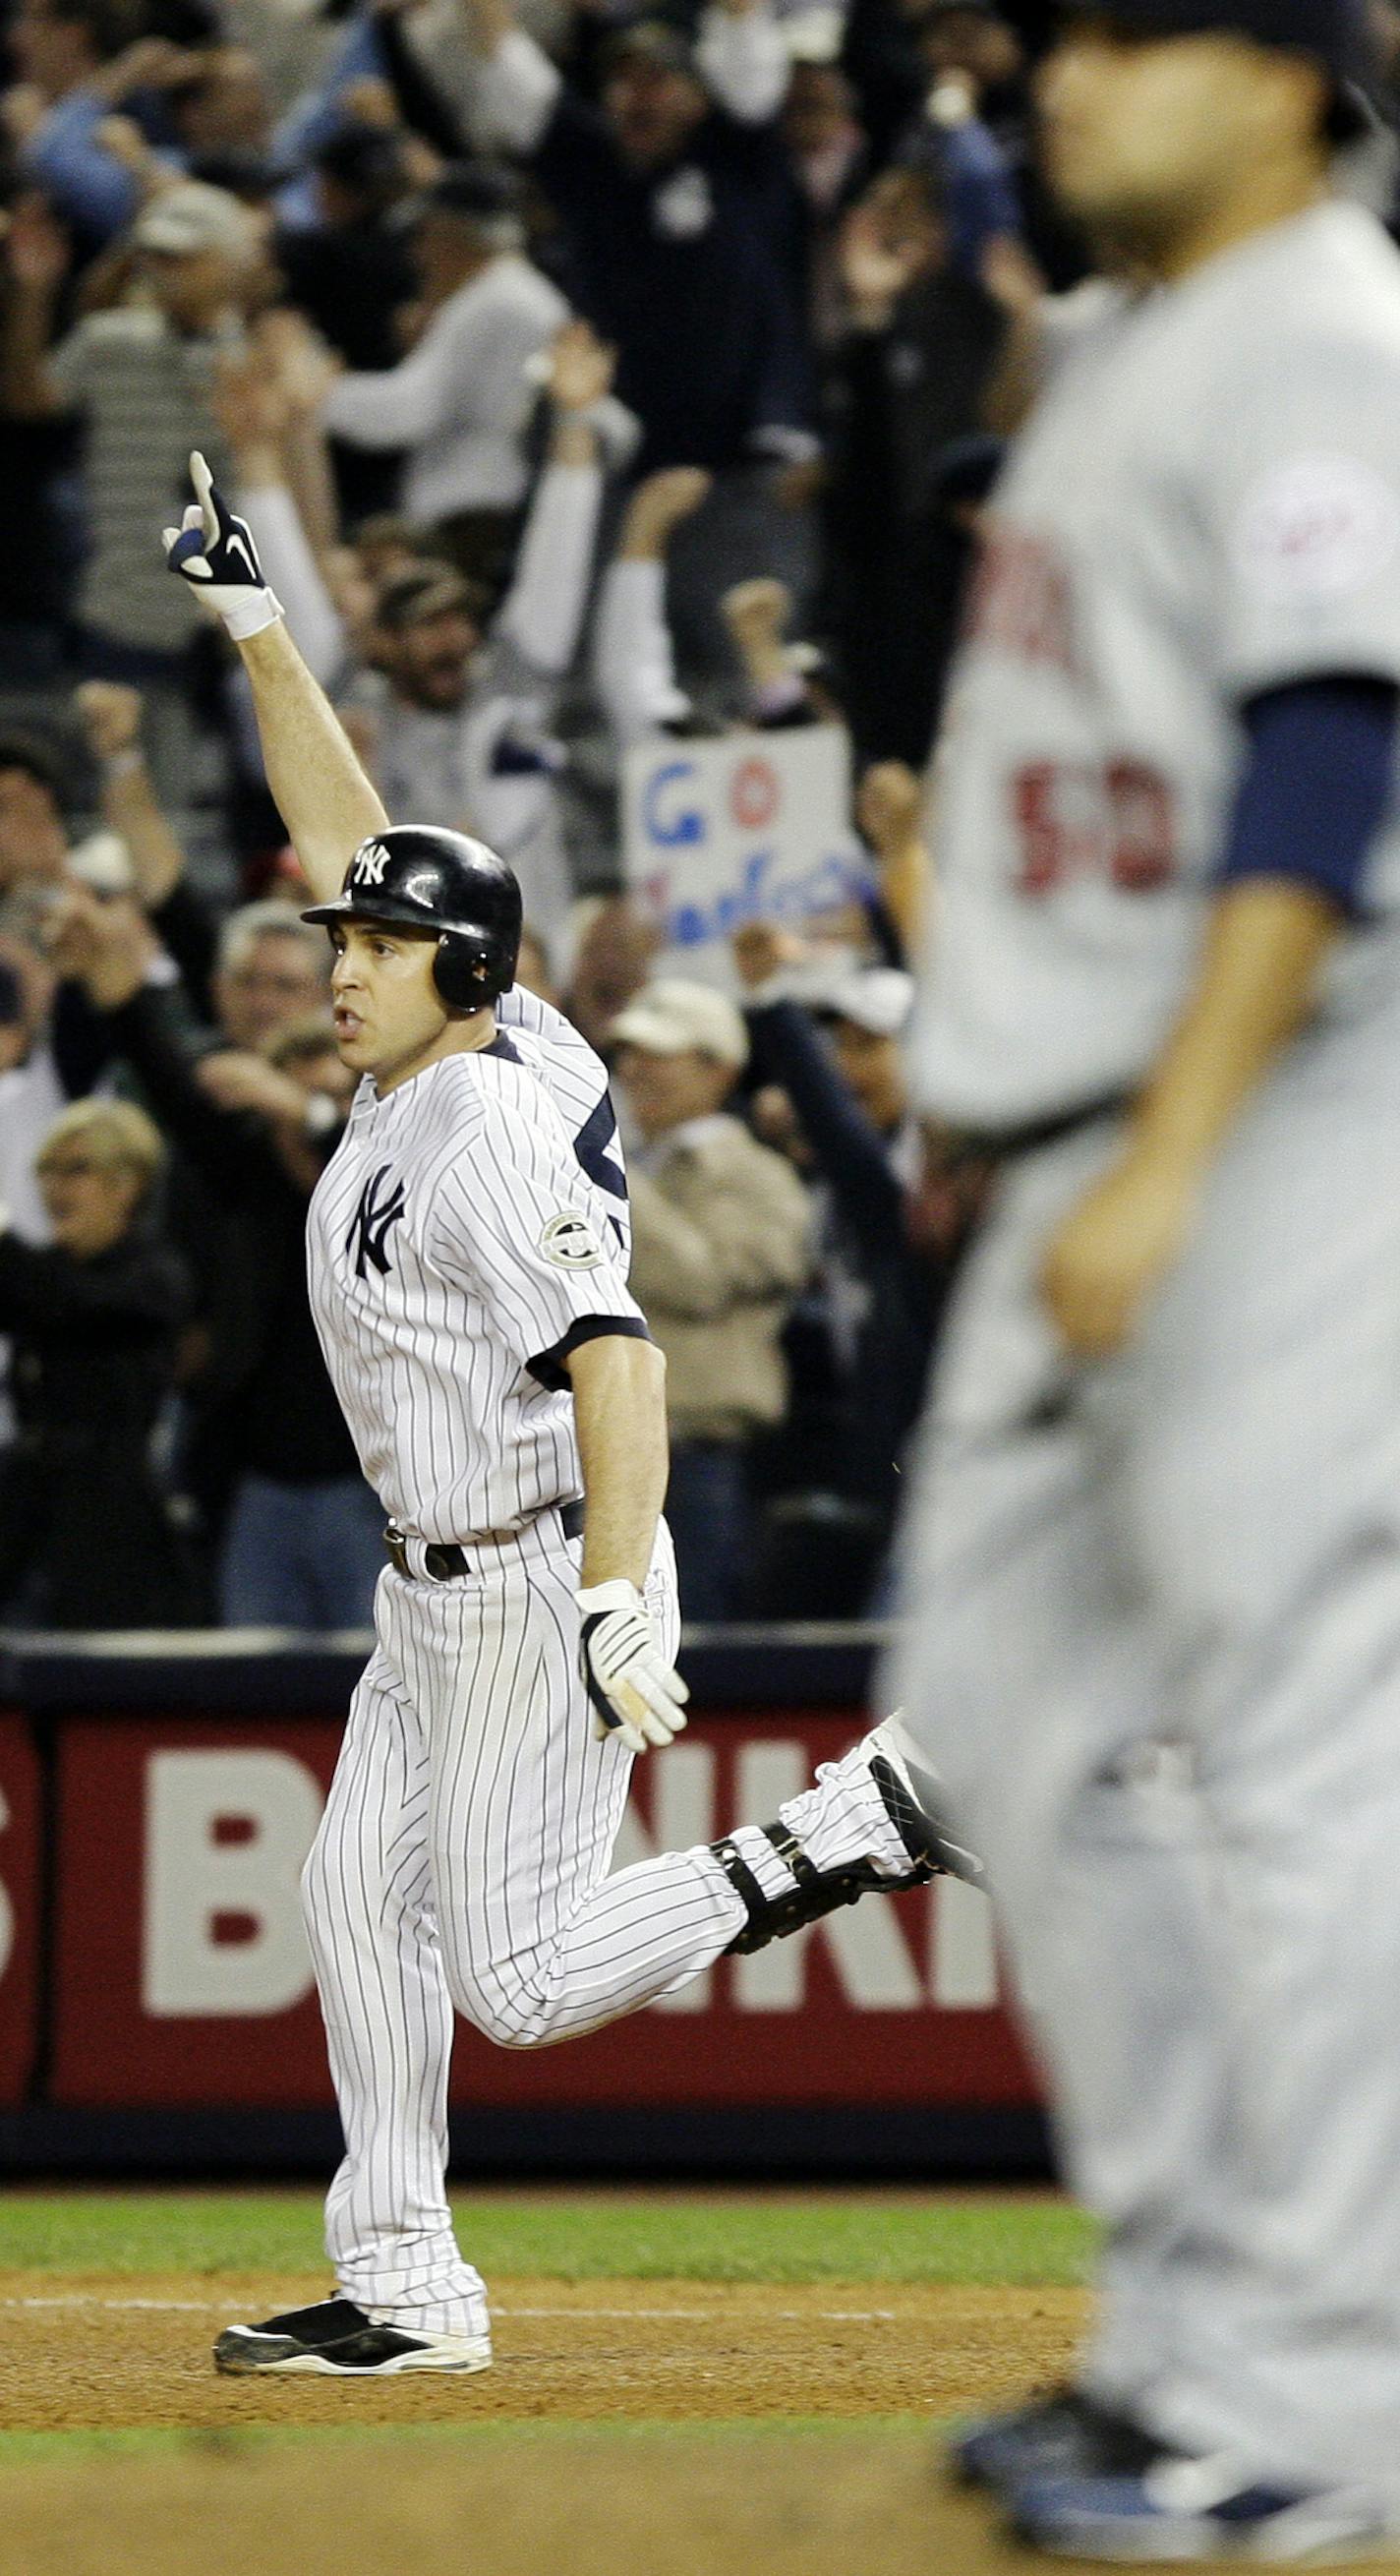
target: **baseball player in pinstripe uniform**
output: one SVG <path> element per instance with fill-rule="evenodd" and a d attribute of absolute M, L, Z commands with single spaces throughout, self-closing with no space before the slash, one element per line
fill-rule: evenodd
<path fill-rule="evenodd" d="M 939 814 L 940 916 L 913 1051 L 923 1106 L 1001 1162 L 990 1214 L 954 1297 L 903 1556 L 908 1625 L 894 1679 L 988 1868 L 1035 2019 L 1070 2177 L 1108 2227 L 1099 2318 L 1073 2385 L 962 2438 L 961 2473 L 1004 2496 L 1023 2536 L 1074 2559 L 1328 2561 L 1400 2552 L 1400 805 L 1400 262 L 1377 222 L 1331 190 L 1332 145 L 1354 116 L 1348 0 L 1113 0 L 1068 12 L 1041 80 L 1049 174 L 1131 285 L 1101 290 L 1063 347 L 989 503 L 988 543 L 957 676 Z"/>
<path fill-rule="evenodd" d="M 533 2048 L 593 2029 L 678 1987 L 728 1949 L 754 1948 L 860 1895 L 975 1866 L 945 1843 L 896 1721 L 878 1728 L 769 1825 L 608 1877 L 634 1754 L 668 1744 L 685 1722 L 674 1563 L 661 1509 L 667 1474 L 662 1362 L 628 1289 L 627 1188 L 602 1063 L 558 1013 L 512 987 L 522 917 L 517 881 L 491 850 L 451 830 L 392 827 L 263 584 L 248 528 L 230 516 L 195 458 L 197 501 L 166 541 L 172 565 L 222 614 L 248 668 L 270 781 L 334 945 L 333 998 L 341 1057 L 362 1076 L 345 1135 L 314 1194 L 308 1228 L 312 1302 L 326 1356 L 365 1470 L 391 1515 L 373 1655 L 357 1691 L 303 1895 L 347 2147 L 326 2212 L 336 2294 L 309 2310 L 225 2331 L 215 2350 L 220 2368 L 357 2375 L 484 2368 L 491 2358 L 485 2289 L 456 2246 L 444 2189 L 447 2081 L 453 2005 L 502 2046 Z"/>

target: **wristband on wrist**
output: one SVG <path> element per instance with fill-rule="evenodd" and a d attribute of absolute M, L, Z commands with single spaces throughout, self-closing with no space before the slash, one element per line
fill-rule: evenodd
<path fill-rule="evenodd" d="M 578 1608 L 584 1617 L 598 1616 L 617 1609 L 645 1611 L 645 1603 L 639 1588 L 625 1578 L 617 1577 L 586 1587 L 580 1587 L 575 1597 Z"/>
<path fill-rule="evenodd" d="M 241 599 L 232 607 L 219 609 L 227 631 L 233 641 L 245 640 L 282 620 L 284 612 L 274 593 L 269 588 L 248 593 L 246 600 Z"/>

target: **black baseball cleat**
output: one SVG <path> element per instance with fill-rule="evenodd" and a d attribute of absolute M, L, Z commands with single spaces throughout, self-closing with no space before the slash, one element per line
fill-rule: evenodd
<path fill-rule="evenodd" d="M 339 2377 L 388 2376 L 428 2370 L 468 2373 L 489 2368 L 492 2356 L 489 2336 L 433 2333 L 377 2321 L 352 2301 L 337 2296 L 254 2325 L 227 2327 L 214 2346 L 215 2369 L 224 2374 L 315 2374 Z"/>
<path fill-rule="evenodd" d="M 955 2482 L 1009 2499 L 1025 2483 L 1047 2479 L 1136 2474 L 1157 2452 L 1159 2446 L 1135 2424 L 1067 2383 L 1022 2406 L 969 2423 L 949 2444 L 946 2463 Z"/>
<path fill-rule="evenodd" d="M 922 1760 L 897 1710 L 863 1740 L 872 1779 L 912 1864 L 908 1879 L 891 1883 L 912 1886 L 938 1875 L 950 1875 L 974 1884 L 983 1884 L 986 1873 L 979 1857 L 951 1837 L 942 1815 L 943 1789 L 937 1775 Z"/>

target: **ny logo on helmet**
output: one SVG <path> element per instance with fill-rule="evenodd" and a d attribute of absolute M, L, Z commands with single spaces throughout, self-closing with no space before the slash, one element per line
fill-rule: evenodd
<path fill-rule="evenodd" d="M 391 854 L 380 841 L 371 839 L 362 844 L 355 854 L 352 864 L 351 879 L 357 885 L 381 885 Z"/>
<path fill-rule="evenodd" d="M 381 1200 L 380 1189 L 389 1180 L 390 1166 L 385 1164 L 365 1182 L 345 1243 L 346 1254 L 354 1252 L 356 1277 L 365 1279 L 367 1261 L 384 1277 L 391 1267 L 386 1246 L 390 1230 L 403 1217 L 405 1206 L 405 1187 L 401 1180 Z"/>

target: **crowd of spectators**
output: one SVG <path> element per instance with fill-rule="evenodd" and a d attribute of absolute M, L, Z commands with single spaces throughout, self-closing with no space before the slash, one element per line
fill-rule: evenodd
<path fill-rule="evenodd" d="M 225 1623 L 330 1630 L 367 1621 L 381 1532 L 318 1356 L 303 1284 L 304 1210 L 348 1102 L 327 1016 L 327 952 L 297 917 L 298 885 L 233 662 L 160 558 L 199 447 L 248 520 L 291 627 L 396 818 L 470 827 L 511 858 L 526 893 L 521 979 L 563 1006 L 611 1062 L 632 1156 L 636 1291 L 668 1356 L 674 1459 L 670 1505 L 691 1617 L 853 1615 L 879 1604 L 900 1466 L 976 1186 L 924 1190 L 900 1051 L 928 888 L 919 783 L 935 739 L 975 520 L 1045 291 L 1073 289 L 1086 263 L 1044 204 L 1029 143 L 1029 11 L 967 0 L 273 0 L 14 0 L 0 23 L 0 1323 L 8 1354 L 0 1455 L 0 1620 L 69 1628 Z M 620 876 L 617 783 L 621 752 L 649 737 L 844 724 L 869 870 L 863 899 L 810 923 L 744 921 L 721 984 L 678 976 Z M 1389 65 L 1400 59 L 1400 12 L 1377 0 Z"/>

